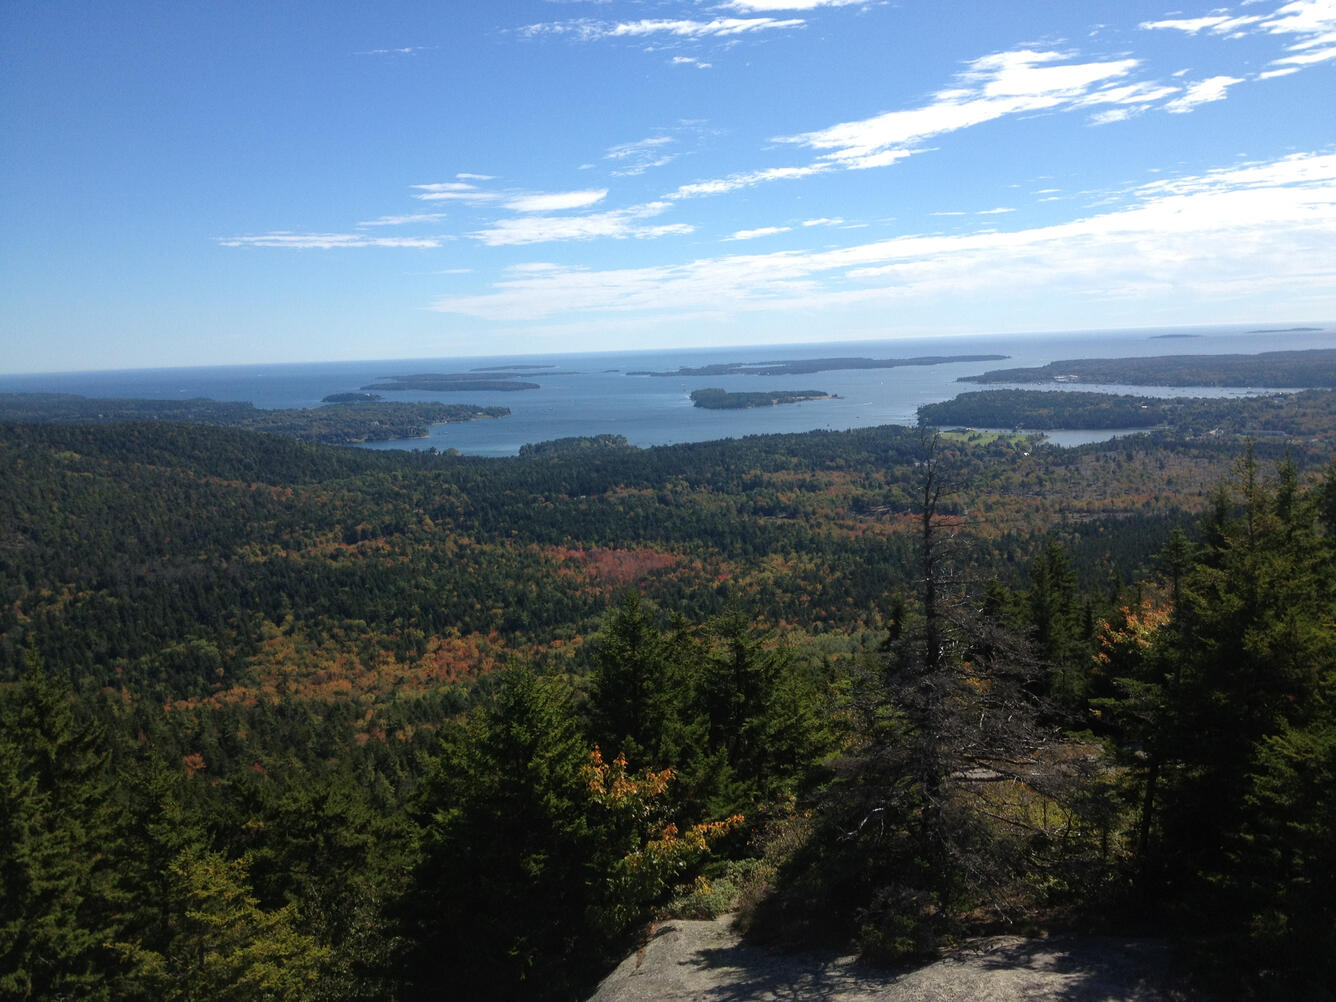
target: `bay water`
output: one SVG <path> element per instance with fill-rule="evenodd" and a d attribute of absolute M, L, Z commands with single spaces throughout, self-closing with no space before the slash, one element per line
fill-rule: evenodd
<path fill-rule="evenodd" d="M 1041 365 L 1059 359 L 1236 353 L 1336 347 L 1336 326 L 1317 329 L 1260 332 L 1240 326 L 1009 335 L 970 335 L 795 345 L 374 361 L 298 363 L 12 375 L 0 375 L 0 391 L 73 393 L 89 397 L 247 401 L 261 408 L 318 408 L 326 395 L 355 391 L 382 378 L 432 372 L 455 373 L 478 372 L 479 378 L 520 380 L 540 384 L 537 390 L 473 392 L 381 391 L 382 398 L 509 407 L 510 417 L 436 426 L 423 438 L 368 444 L 370 448 L 455 449 L 467 455 L 515 455 L 522 445 L 570 436 L 618 434 L 640 447 L 759 434 L 916 423 L 917 407 L 983 387 L 957 379 L 991 369 Z M 896 358 L 1002 354 L 1007 359 L 874 369 L 841 369 L 798 375 L 653 376 L 633 374 L 723 363 L 754 363 L 841 357 Z M 692 405 L 690 391 L 708 387 L 737 391 L 818 390 L 835 398 L 744 410 L 706 410 Z M 1056 388 L 1162 396 L 1223 396 L 1261 392 L 1255 388 L 1173 388 L 1065 385 Z M 1051 442 L 1068 445 L 1110 437 L 1112 433 L 1071 430 L 1047 433 Z"/>

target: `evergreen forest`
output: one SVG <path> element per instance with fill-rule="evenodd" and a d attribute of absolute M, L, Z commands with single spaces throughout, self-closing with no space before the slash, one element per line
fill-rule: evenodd
<path fill-rule="evenodd" d="M 235 426 L 144 420 L 0 423 L 0 999 L 255 1000 L 583 999 L 657 917 L 732 914 L 750 940 L 779 948 L 833 946 L 891 966 L 921 963 L 976 935 L 1073 931 L 1165 936 L 1208 997 L 1330 999 L 1336 968 L 1336 393 L 1314 391 L 1184 410 L 1155 402 L 1155 431 L 1062 450 L 1023 434 L 884 427 L 633 449 L 616 435 L 530 448 L 510 459 L 353 449 Z M 987 396 L 967 402 L 977 408 L 1036 404 Z"/>

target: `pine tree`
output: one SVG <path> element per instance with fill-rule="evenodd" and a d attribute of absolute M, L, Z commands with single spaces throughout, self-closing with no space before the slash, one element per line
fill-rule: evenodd
<path fill-rule="evenodd" d="M 247 859 L 228 860 L 220 853 L 191 844 L 180 852 L 169 868 L 175 917 L 171 925 L 171 936 L 162 953 L 142 948 L 131 952 L 149 996 L 167 1002 L 299 1002 L 315 998 L 321 972 L 330 951 L 297 929 L 295 904 L 272 910 L 262 910 L 250 886 Z"/>
<path fill-rule="evenodd" d="M 465 999 L 553 998 L 571 985 L 571 960 L 581 936 L 588 881 L 589 833 L 581 805 L 581 770 L 588 756 L 564 687 L 521 666 L 507 669 L 495 699 L 446 731 L 422 798 L 421 860 L 413 876 L 414 888 L 404 905 L 405 933 L 410 945 L 404 966 L 407 998 L 437 998 L 445 988 Z"/>
<path fill-rule="evenodd" d="M 108 770 L 105 734 L 94 722 L 78 712 L 70 689 L 49 679 L 31 655 L 27 674 L 18 682 L 0 684 L 0 995 L 13 999 L 110 998 L 127 968 L 115 945 L 125 922 L 128 894 L 120 879 L 121 823 Z"/>

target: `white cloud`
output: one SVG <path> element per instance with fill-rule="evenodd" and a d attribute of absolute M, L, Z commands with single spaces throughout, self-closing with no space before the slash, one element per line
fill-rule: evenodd
<path fill-rule="evenodd" d="M 437 222 L 445 218 L 445 213 L 415 213 L 417 214 L 393 215 L 386 215 L 373 220 L 369 220 L 357 223 L 358 227 L 391 226 Z"/>
<path fill-rule="evenodd" d="M 1194 34 L 1201 32 L 1235 38 L 1254 32 L 1280 36 L 1298 36 L 1286 47 L 1290 54 L 1272 61 L 1273 65 L 1305 66 L 1336 59 L 1336 0 L 1293 0 L 1283 4 L 1269 15 L 1232 16 L 1220 11 L 1204 17 L 1143 22 L 1140 26 L 1145 29 L 1172 29 Z M 1261 79 L 1268 79 L 1280 74 L 1262 74 Z"/>
<path fill-rule="evenodd" d="M 738 241 L 749 240 L 791 231 L 791 226 L 771 226 L 737 231 L 725 239 L 731 241 Z"/>
<path fill-rule="evenodd" d="M 497 193 L 478 191 L 428 191 L 412 196 L 419 200 L 432 202 L 443 201 L 457 201 L 469 204 L 482 204 L 499 201 L 506 196 Z"/>
<path fill-rule="evenodd" d="M 687 224 L 641 225 L 641 221 L 661 214 L 669 208 L 669 203 L 661 201 L 630 208 L 580 216 L 532 216 L 498 221 L 470 235 L 490 246 L 507 246 L 559 241 L 584 240 L 599 238 L 648 238 L 691 233 L 695 228 Z"/>
<path fill-rule="evenodd" d="M 1080 106 L 1106 105 L 1110 104 L 1124 106 L 1145 106 L 1180 92 L 1178 87 L 1144 82 L 1123 85 L 1112 85 L 1099 88 L 1076 103 Z M 1127 110 L 1125 107 L 1117 110 Z"/>
<path fill-rule="evenodd" d="M 673 200 L 721 194 L 771 181 L 797 179 L 824 172 L 830 168 L 824 165 L 814 165 L 802 167 L 790 167 L 770 168 L 734 174 L 724 178 L 686 184 L 664 197 Z"/>
<path fill-rule="evenodd" d="M 1075 63 L 1065 54 L 1024 49 L 993 54 L 975 60 L 956 78 L 955 85 L 934 95 L 934 101 L 924 107 L 887 113 L 777 140 L 802 145 L 819 152 L 821 161 L 844 168 L 862 168 L 885 165 L 918 152 L 925 140 L 1011 115 L 1105 102 L 1123 102 L 1133 97 L 1125 87 L 1100 93 L 1099 86 L 1126 76 L 1139 64 L 1135 59 Z"/>
<path fill-rule="evenodd" d="M 609 148 L 605 154 L 604 159 L 613 161 L 618 165 L 613 174 L 619 176 L 637 176 L 649 170 L 666 165 L 676 159 L 677 154 L 665 150 L 676 141 L 670 136 L 652 136 L 642 140 L 620 144 Z"/>
<path fill-rule="evenodd" d="M 724 256 L 655 267 L 522 275 L 497 283 L 484 294 L 443 298 L 432 308 L 501 322 L 572 321 L 591 316 L 712 312 L 792 311 L 864 305 L 913 305 L 936 309 L 969 296 L 992 297 L 1005 302 L 1061 298 L 1118 299 L 1157 290 L 1178 300 L 1206 303 L 1262 292 L 1273 297 L 1330 296 L 1336 275 L 1336 155 L 1308 154 L 1150 183 L 1134 191 L 1127 207 L 1057 225 L 1011 231 L 929 236 L 909 235 L 832 250 Z"/>
<path fill-rule="evenodd" d="M 466 192 L 476 190 L 476 186 L 465 181 L 453 181 L 411 185 L 415 189 L 431 193 L 448 192 Z"/>
<path fill-rule="evenodd" d="M 823 7 L 868 6 L 871 0 L 729 0 L 722 6 L 745 13 L 763 11 L 808 11 Z"/>
<path fill-rule="evenodd" d="M 1246 164 L 1213 170 L 1205 174 L 1155 181 L 1141 187 L 1139 191 L 1143 196 L 1176 195 L 1187 195 L 1220 190 L 1291 189 L 1320 190 L 1336 182 L 1336 154 L 1295 154 L 1278 160 Z"/>
<path fill-rule="evenodd" d="M 718 18 L 708 21 L 673 19 L 645 19 L 623 22 L 610 22 L 587 19 L 533 24 L 520 29 L 520 33 L 529 38 L 545 35 L 564 36 L 583 42 L 625 38 L 639 38 L 660 35 L 689 39 L 728 38 L 765 31 L 799 28 L 806 24 L 802 19 L 758 18 Z"/>
<path fill-rule="evenodd" d="M 1273 61 L 1278 65 L 1306 66 L 1321 62 L 1336 60 L 1336 0 L 1295 0 L 1282 6 L 1261 25 L 1269 33 L 1279 35 L 1298 35 L 1298 39 L 1287 48 L 1293 54 Z"/>
<path fill-rule="evenodd" d="M 839 226 L 844 224 L 845 220 L 841 217 L 821 217 L 802 221 L 801 225 L 804 227 L 827 226 Z"/>
<path fill-rule="evenodd" d="M 1202 104 L 1225 100 L 1228 88 L 1234 84 L 1243 82 L 1241 78 L 1226 76 L 1215 76 L 1189 85 L 1181 97 L 1169 102 L 1165 106 L 1166 111 L 1177 114 L 1189 112 Z"/>
<path fill-rule="evenodd" d="M 409 46 L 398 48 L 383 48 L 363 51 L 355 54 L 359 55 L 414 55 L 421 52 L 435 50 L 438 46 Z"/>
<path fill-rule="evenodd" d="M 1193 35 L 1203 32 L 1219 35 L 1233 35 L 1264 20 L 1262 16 L 1233 17 L 1225 14 L 1214 14 L 1207 16 L 1192 18 L 1184 18 L 1142 22 L 1139 27 L 1144 30 L 1177 30 Z"/>
<path fill-rule="evenodd" d="M 598 189 L 557 193 L 520 195 L 509 199 L 504 203 L 506 208 L 521 212 L 547 212 L 588 207 L 604 199 L 608 193 L 608 189 Z"/>
<path fill-rule="evenodd" d="M 568 270 L 566 266 L 550 262 L 528 262 L 511 265 L 507 268 L 507 272 L 518 274 L 549 274 L 555 272 Z"/>
<path fill-rule="evenodd" d="M 1137 113 L 1134 109 L 1122 108 L 1116 108 L 1099 112 L 1091 116 L 1090 120 L 1093 124 L 1100 125 L 1111 124 L 1127 120 Z"/>
<path fill-rule="evenodd" d="M 680 66 L 690 65 L 700 69 L 708 69 L 712 68 L 712 64 L 692 57 L 679 56 L 675 56 L 670 60 L 671 65 Z"/>
<path fill-rule="evenodd" d="M 409 238 L 405 237 L 375 238 L 360 234 L 318 233 L 294 233 L 286 231 L 277 231 L 262 235 L 230 237 L 217 240 L 224 247 L 264 247 L 306 249 L 330 249 L 376 247 L 415 248 L 435 248 L 441 246 L 444 238 Z"/>
<path fill-rule="evenodd" d="M 982 215 L 995 215 L 1011 213 L 1015 211 L 1015 209 L 1010 207 L 997 207 L 986 210 L 980 210 L 975 214 Z"/>
<path fill-rule="evenodd" d="M 478 189 L 476 185 L 468 181 L 450 181 L 433 183 L 412 185 L 419 193 L 412 197 L 419 200 L 432 202 L 445 201 L 457 201 L 469 204 L 484 204 L 502 199 L 503 195 Z"/>

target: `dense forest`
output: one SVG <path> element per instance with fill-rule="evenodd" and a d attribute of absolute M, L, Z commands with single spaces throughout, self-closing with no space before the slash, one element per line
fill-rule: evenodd
<path fill-rule="evenodd" d="M 1006 389 L 963 393 L 948 401 L 923 405 L 918 412 L 920 420 L 935 426 L 966 426 L 1046 431 L 1058 429 L 1163 429 L 1176 437 L 1226 434 L 1256 438 L 1313 439 L 1330 431 L 1336 418 L 1336 391 L 1310 390 L 1298 393 L 1232 398 L 1177 397 L 1165 398 L 1066 390 L 1030 390 Z"/>
<path fill-rule="evenodd" d="M 696 407 L 710 409 L 741 409 L 781 405 L 819 399 L 829 399 L 831 395 L 821 390 L 782 390 L 747 392 L 732 392 L 719 388 L 707 388 L 691 391 L 690 397 Z"/>
<path fill-rule="evenodd" d="M 248 402 L 221 402 L 205 398 L 172 400 L 89 398 L 74 394 L 36 393 L 0 393 L 0 421 L 67 423 L 116 423 L 146 421 L 205 424 L 269 433 L 329 444 L 349 444 L 425 437 L 431 425 L 509 416 L 509 408 L 427 402 L 380 403 L 379 398 L 368 394 L 336 394 L 326 398 L 326 405 L 314 408 L 261 409 Z"/>
<path fill-rule="evenodd" d="M 156 422 L 0 424 L 0 997 L 22 999 L 579 999 L 656 914 L 712 915 L 729 909 L 756 942 L 851 946 L 880 963 L 913 963 L 978 932 L 1099 928 L 1160 934 L 1180 943 L 1201 984 L 1230 998 L 1326 998 L 1336 977 L 1336 496 L 1330 401 L 1320 394 L 1286 399 L 1283 436 L 1251 437 L 1252 417 L 1202 434 L 1164 430 L 1061 451 L 1022 435 L 886 427 L 633 449 L 615 436 L 572 440 L 507 460 L 345 449 L 232 427 Z"/>
<path fill-rule="evenodd" d="M 960 377 L 962 382 L 1011 383 L 1067 382 L 1147 386 L 1194 386 L 1298 388 L 1336 387 L 1336 349 L 1308 349 L 1244 354 L 1151 356 L 1104 359 L 1075 359 L 1055 361 L 1039 367 L 991 370 L 976 376 Z"/>

